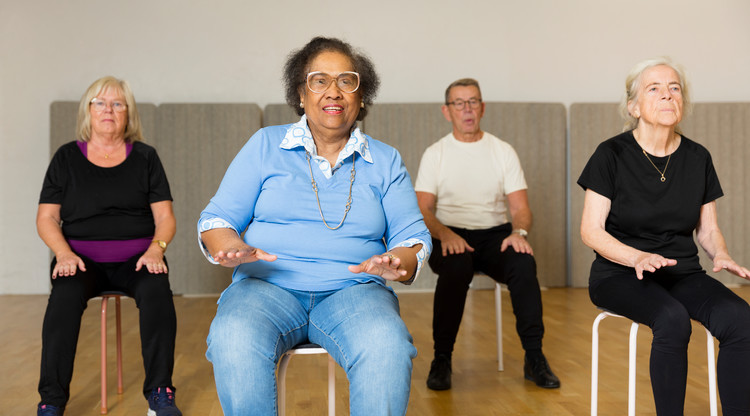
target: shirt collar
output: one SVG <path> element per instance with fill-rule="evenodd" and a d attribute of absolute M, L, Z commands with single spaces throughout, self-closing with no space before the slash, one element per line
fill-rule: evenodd
<path fill-rule="evenodd" d="M 317 157 L 317 150 L 307 123 L 306 115 L 303 115 L 300 120 L 289 127 L 283 140 L 279 147 L 288 150 L 299 147 L 303 147 L 312 157 Z M 361 158 L 369 163 L 373 163 L 372 157 L 369 148 L 369 142 L 367 136 L 362 133 L 358 126 L 355 125 L 350 134 L 349 140 L 341 151 L 338 158 L 334 169 L 340 166 L 345 159 L 352 155 L 355 151 L 359 154 Z"/>

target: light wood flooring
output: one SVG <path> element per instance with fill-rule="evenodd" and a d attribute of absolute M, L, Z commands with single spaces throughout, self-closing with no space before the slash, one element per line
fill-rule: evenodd
<path fill-rule="evenodd" d="M 433 293 L 401 293 L 399 297 L 403 316 L 414 338 L 419 354 L 414 363 L 409 415 L 583 415 L 590 414 L 591 325 L 598 312 L 590 302 L 586 289 L 556 288 L 543 291 L 545 327 L 544 351 L 562 384 L 560 389 L 544 390 L 523 379 L 523 353 L 516 332 L 508 292 L 503 292 L 505 372 L 497 372 L 493 290 L 471 290 L 453 361 L 453 389 L 442 392 L 430 391 L 425 384 L 432 356 L 431 325 Z M 38 380 L 41 324 L 47 297 L 42 295 L 0 295 L 0 415 L 32 415 L 39 399 L 36 389 Z M 186 416 L 222 414 L 215 390 L 211 365 L 205 358 L 205 338 L 216 308 L 216 297 L 179 297 L 175 298 L 178 319 L 178 331 L 174 382 L 177 388 L 177 403 Z M 117 396 L 114 366 L 114 302 L 110 303 L 110 334 L 109 415 L 145 415 L 147 405 L 141 393 L 143 377 L 136 309 L 131 298 L 123 301 L 124 394 Z M 599 415 L 625 415 L 627 403 L 627 346 L 629 321 L 609 318 L 601 323 Z M 66 410 L 68 416 L 99 414 L 99 299 L 92 299 L 84 316 L 71 390 L 72 397 Z M 322 356 L 297 356 L 292 358 L 288 372 L 287 415 L 326 415 L 326 358 Z M 708 415 L 708 401 L 705 332 L 695 323 L 689 351 L 689 376 L 685 415 Z M 655 415 L 648 373 L 648 359 L 651 337 L 650 329 L 642 326 L 638 336 L 637 415 Z M 348 385 L 342 369 L 337 368 L 337 415 L 348 415 Z M 750 300 L 750 286 L 734 289 L 743 299 Z"/>

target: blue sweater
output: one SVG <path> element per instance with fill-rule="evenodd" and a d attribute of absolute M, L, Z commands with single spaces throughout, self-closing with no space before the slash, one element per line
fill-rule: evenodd
<path fill-rule="evenodd" d="M 321 158 L 312 161 L 312 170 L 306 158 L 306 147 L 314 157 L 315 151 L 304 116 L 297 124 L 263 128 L 252 136 L 230 165 L 216 194 L 201 214 L 199 232 L 218 227 L 228 227 L 240 232 L 245 231 L 243 239 L 249 245 L 278 256 L 275 262 L 258 261 L 237 266 L 232 274 L 234 282 L 250 277 L 260 278 L 282 287 L 295 290 L 320 291 L 336 290 L 359 283 L 375 282 L 385 284 L 380 276 L 350 273 L 346 266 L 358 264 L 374 255 L 382 254 L 389 248 L 422 244 L 418 257 L 420 269 L 431 250 L 431 239 L 420 212 L 410 177 L 397 150 L 354 129 L 348 144 L 342 151 L 333 176 L 328 165 L 330 179 L 322 172 Z M 341 221 L 349 192 L 353 154 L 357 151 L 351 208 L 342 227 L 331 231 L 323 223 L 311 182 L 311 169 L 317 184 L 322 212 L 329 225 L 335 226 Z M 293 138 L 301 129 L 305 130 L 302 138 Z"/>

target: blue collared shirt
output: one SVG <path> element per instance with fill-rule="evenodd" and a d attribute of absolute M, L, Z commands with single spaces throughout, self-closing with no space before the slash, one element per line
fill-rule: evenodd
<path fill-rule="evenodd" d="M 319 156 L 304 115 L 299 122 L 290 125 L 262 128 L 249 140 L 230 165 L 218 191 L 201 215 L 198 226 L 200 247 L 209 260 L 215 263 L 200 239 L 201 232 L 216 228 L 230 228 L 239 233 L 244 230 L 243 240 L 249 245 L 279 256 L 275 262 L 257 261 L 236 266 L 233 276 L 234 282 L 249 277 L 261 278 L 288 289 L 318 291 L 339 289 L 353 284 L 371 282 L 385 283 L 381 277 L 363 273 L 355 274 L 348 271 L 347 267 L 396 247 L 409 247 L 419 244 L 417 275 L 431 251 L 431 239 L 420 213 L 410 178 L 397 151 L 393 148 L 367 136 L 355 127 L 333 166 L 326 159 Z M 339 224 L 351 185 L 352 205 L 341 228 L 332 231 L 324 226 L 321 216 L 332 226 Z M 319 188 L 317 197 L 311 186 L 311 171 Z M 355 170 L 354 183 L 348 173 L 353 163 Z M 337 173 L 344 166 L 346 172 Z"/>

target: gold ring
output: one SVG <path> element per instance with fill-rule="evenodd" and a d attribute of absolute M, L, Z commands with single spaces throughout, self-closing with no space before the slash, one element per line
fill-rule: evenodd
<path fill-rule="evenodd" d="M 388 256 L 391 261 L 392 261 L 397 258 L 395 257 L 397 256 L 392 255 L 394 254 L 389 254 Z"/>

